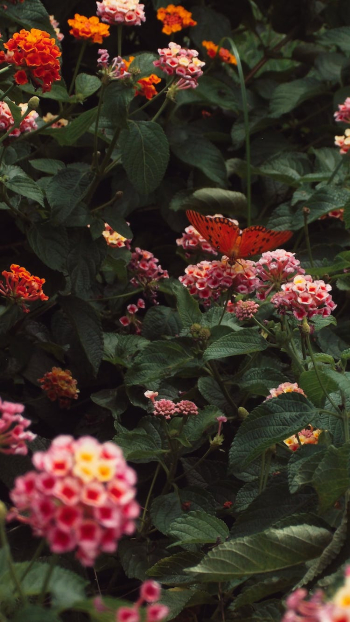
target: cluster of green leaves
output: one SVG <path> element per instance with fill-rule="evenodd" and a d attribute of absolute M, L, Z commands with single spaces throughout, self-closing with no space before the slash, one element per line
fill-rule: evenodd
<path fill-rule="evenodd" d="M 165 76 L 153 66 L 157 48 L 168 45 L 155 11 L 168 3 L 162 0 L 145 1 L 146 23 L 137 29 L 123 29 L 123 56 L 134 55 L 131 81 L 102 82 L 96 68 L 96 46 L 88 47 L 70 96 L 68 91 L 81 43 L 74 41 L 65 22 L 75 12 L 89 16 L 96 13 L 94 0 L 26 0 L 0 8 L 4 40 L 22 27 L 53 31 L 48 16 L 54 13 L 64 31 L 62 80 L 47 93 L 37 92 L 40 99 L 38 131 L 6 140 L 0 147 L 0 272 L 17 263 L 44 279 L 48 303 L 35 302 L 25 316 L 17 306 L 0 306 L 0 397 L 23 403 L 39 437 L 31 450 L 45 447 L 58 433 L 91 434 L 102 440 L 115 439 L 138 474 L 138 497 L 143 509 L 136 537 L 123 539 L 115 556 L 102 556 L 96 569 L 102 592 L 122 597 L 150 577 L 165 586 L 162 602 L 170 607 L 168 620 L 179 619 L 186 608 L 199 620 L 220 619 L 278 622 L 283 614 L 283 599 L 295 586 L 326 587 L 341 575 L 348 557 L 349 451 L 349 336 L 350 206 L 349 161 L 333 146 L 334 134 L 342 134 L 347 126 L 334 123 L 333 113 L 349 94 L 350 12 L 346 0 L 282 3 L 278 0 L 195 1 L 187 6 L 198 23 L 175 40 L 197 49 L 208 64 L 197 89 L 179 92 L 158 117 L 165 94 L 148 103 L 135 95 L 135 81 L 157 71 L 165 87 Z M 295 232 L 293 249 L 308 274 L 331 283 L 338 308 L 333 317 L 315 320 L 311 341 L 294 321 L 281 323 L 268 301 L 260 306 L 257 324 L 240 322 L 217 306 L 202 308 L 177 279 L 199 257 L 177 252 L 176 239 L 188 224 L 184 211 L 190 208 L 205 214 L 221 213 L 247 224 L 250 209 L 253 223 Z M 146 309 L 137 315 L 142 321 L 141 334 L 132 334 L 118 322 L 128 304 L 144 294 L 130 283 L 130 249 L 108 247 L 102 234 L 105 222 L 136 246 L 154 253 L 171 276 L 159 283 L 156 306 L 147 299 Z M 45 589 L 51 593 L 52 610 L 45 609 L 45 621 L 94 619 L 109 622 L 110 614 L 95 612 L 92 603 L 96 579 L 88 573 L 83 578 L 71 560 L 61 559 Z M 1 611 L 10 620 L 39 620 L 43 612 L 37 603 L 48 567 L 45 557 L 28 566 L 29 552 L 21 543 L 22 527 L 10 535 L 19 575 L 26 574 L 23 586 L 27 609 L 18 610 L 4 555 L 0 593 Z M 68 414 L 44 396 L 37 381 L 55 365 L 72 370 L 81 394 Z M 246 83 L 250 147 L 248 151 L 242 89 L 237 69 L 206 57 L 202 40 L 219 41 L 232 36 L 239 51 Z M 183 423 L 178 417 L 167 422 L 155 417 L 144 390 L 158 391 L 159 397 L 177 401 L 181 395 L 199 405 L 199 414 Z M 15 477 L 30 468 L 30 459 L 0 455 L 3 500 Z M 282 441 L 310 425 L 323 431 L 318 443 L 290 452 Z M 16 123 L 20 117 L 19 104 L 36 93 L 29 84 L 5 97 Z M 269 390 L 286 381 L 297 382 L 307 397 L 294 392 L 264 402 Z M 48 111 L 70 122 L 59 130 L 41 120 Z M 117 28 L 104 43 L 112 56 L 117 56 Z M 4 94 L 12 80 L 11 71 L 0 74 L 0 90 Z M 320 218 L 339 208 L 344 210 L 344 221 Z M 107 605 L 115 609 L 121 601 L 106 598 Z M 228 418 L 219 434 L 218 416 Z M 308 252 L 305 219 L 312 253 Z"/>

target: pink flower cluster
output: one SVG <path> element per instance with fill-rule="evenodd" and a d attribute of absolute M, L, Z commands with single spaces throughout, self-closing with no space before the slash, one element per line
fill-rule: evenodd
<path fill-rule="evenodd" d="M 176 239 L 176 244 L 181 247 L 186 251 L 186 256 L 189 257 L 191 252 L 196 251 L 202 251 L 214 255 L 218 254 L 216 250 L 209 244 L 191 224 L 185 230 L 181 238 Z"/>
<path fill-rule="evenodd" d="M 281 314 L 291 312 L 299 320 L 306 318 L 311 319 L 314 315 L 328 316 L 336 307 L 329 292 L 332 288 L 322 280 L 313 280 L 310 275 L 296 275 L 293 280 L 282 285 L 282 291 L 276 293 L 270 300 L 276 307 Z"/>
<path fill-rule="evenodd" d="M 142 287 L 147 295 L 150 297 L 153 302 L 156 302 L 156 297 L 157 281 L 164 278 L 169 278 L 168 272 L 159 265 L 159 260 L 150 252 L 137 247 L 133 253 L 128 268 L 132 272 L 131 284 L 136 287 Z"/>
<path fill-rule="evenodd" d="M 300 588 L 293 592 L 286 600 L 287 610 L 281 622 L 348 622 L 350 619 L 350 569 L 349 566 L 345 569 L 345 584 L 338 589 L 329 601 L 326 601 L 325 595 L 322 590 L 317 590 L 311 597 L 307 599 L 308 593 L 306 589 Z"/>
<path fill-rule="evenodd" d="M 97 64 L 100 69 L 103 75 L 108 76 L 109 80 L 117 80 L 117 79 L 130 77 L 131 75 L 127 70 L 127 66 L 124 59 L 120 56 L 114 57 L 110 63 L 108 50 L 104 49 L 99 49 L 98 52 L 99 58 L 98 56 Z"/>
<path fill-rule="evenodd" d="M 144 4 L 139 4 L 139 0 L 102 0 L 101 2 L 97 2 L 97 14 L 103 22 L 110 24 L 119 24 L 133 26 L 139 26 L 145 21 Z"/>
<path fill-rule="evenodd" d="M 245 300 L 240 300 L 236 303 L 232 303 L 227 306 L 227 311 L 232 313 L 236 316 L 238 320 L 243 321 L 247 319 L 251 319 L 256 314 L 259 309 L 259 305 L 251 300 L 243 301 Z"/>
<path fill-rule="evenodd" d="M 17 137 L 23 133 L 26 133 L 31 131 L 37 129 L 36 120 L 39 116 L 37 112 L 32 109 L 28 114 L 22 121 L 19 126 L 12 131 L 9 135 L 9 137 Z M 14 124 L 14 120 L 10 109 L 6 102 L 2 101 L 0 103 L 0 132 L 7 132 Z M 22 112 L 22 117 L 25 112 L 27 108 L 27 104 L 21 103 L 19 105 Z"/>
<path fill-rule="evenodd" d="M 119 322 L 125 327 L 132 325 L 135 329 L 136 334 L 140 334 L 141 330 L 141 321 L 134 316 L 141 309 L 145 309 L 145 302 L 142 298 L 138 298 L 137 304 L 129 304 L 127 307 L 127 314 L 119 318 Z"/>
<path fill-rule="evenodd" d="M 299 387 L 297 383 L 294 383 L 286 382 L 281 384 L 276 388 L 270 389 L 270 395 L 266 397 L 266 401 L 267 400 L 280 396 L 284 393 L 288 393 L 295 392 L 304 395 L 306 398 L 304 391 Z"/>
<path fill-rule="evenodd" d="M 140 597 L 132 608 L 124 607 L 119 608 L 116 615 L 116 622 L 141 622 L 140 608 L 144 602 L 148 603 L 146 607 L 146 617 L 141 619 L 147 622 L 161 622 L 169 613 L 169 609 L 168 607 L 157 602 L 160 598 L 161 592 L 161 586 L 156 582 L 151 580 L 147 580 L 140 586 Z"/>
<path fill-rule="evenodd" d="M 138 517 L 140 510 L 139 506 L 134 499 L 136 478 L 134 470 L 127 466 L 121 449 L 112 442 L 100 443 L 94 438 L 86 436 L 76 441 L 70 436 L 61 435 L 54 439 L 48 450 L 44 452 L 36 452 L 33 456 L 32 461 L 36 469 L 16 478 L 14 488 L 10 494 L 14 507 L 7 516 L 9 520 L 17 519 L 30 525 L 35 535 L 46 538 L 53 553 L 63 553 L 77 549 L 76 555 L 83 565 L 91 566 L 100 552 L 112 553 L 116 550 L 118 541 L 124 534 L 133 534 L 135 527 L 134 519 Z"/>
<path fill-rule="evenodd" d="M 183 400 L 175 404 L 173 401 L 166 399 L 154 400 L 158 396 L 157 392 L 150 391 L 146 391 L 144 395 L 152 401 L 154 409 L 153 414 L 157 416 L 161 416 L 165 418 L 165 419 L 169 419 L 173 416 L 181 416 L 198 415 L 198 407 L 191 401 L 187 400 Z"/>
<path fill-rule="evenodd" d="M 344 135 L 339 136 L 335 136 L 335 138 L 334 142 L 336 146 L 340 147 L 340 154 L 344 155 L 349 151 L 350 147 L 350 129 L 346 129 Z"/>
<path fill-rule="evenodd" d="M 257 287 L 257 298 L 261 300 L 265 300 L 272 290 L 279 290 L 282 284 L 288 281 L 293 277 L 299 274 L 305 274 L 305 270 L 300 265 L 300 261 L 295 258 L 295 254 L 278 248 L 277 250 L 265 252 L 255 264 L 257 275 L 259 279 L 259 283 Z"/>
<path fill-rule="evenodd" d="M 256 288 L 258 284 L 254 262 L 247 260 L 241 260 L 232 265 L 226 257 L 222 257 L 221 260 L 203 261 L 195 265 L 189 265 L 185 270 L 185 275 L 178 278 L 180 282 L 189 289 L 190 293 L 199 297 L 202 302 L 207 306 L 220 299 L 221 295 L 231 288 L 234 292 L 242 294 L 252 293 Z"/>
<path fill-rule="evenodd" d="M 198 87 L 198 78 L 203 75 L 202 67 L 206 64 L 197 58 L 199 53 L 195 50 L 182 48 L 181 46 L 171 41 L 168 48 L 158 49 L 160 59 L 152 63 L 170 76 L 176 75 L 179 79 L 176 83 L 176 90 L 182 90 L 192 88 Z"/>
<path fill-rule="evenodd" d="M 334 114 L 335 119 L 337 122 L 350 123 L 350 97 L 347 97 L 344 102 L 343 104 L 338 105 L 338 110 Z"/>
<path fill-rule="evenodd" d="M 25 455 L 28 453 L 26 442 L 30 442 L 36 438 L 36 435 L 26 429 L 31 425 L 31 421 L 23 417 L 21 413 L 24 411 L 24 406 L 20 404 L 3 401 L 0 398 L 0 453 L 8 454 Z"/>

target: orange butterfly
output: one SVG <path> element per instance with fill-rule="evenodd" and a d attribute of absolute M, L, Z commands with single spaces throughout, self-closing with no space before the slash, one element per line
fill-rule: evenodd
<path fill-rule="evenodd" d="M 247 258 L 274 249 L 283 244 L 294 234 L 290 231 L 276 231 L 267 229 L 261 225 L 252 226 L 242 230 L 229 219 L 225 217 L 209 217 L 187 209 L 186 214 L 188 219 L 198 232 L 216 249 L 231 259 L 236 260 L 242 258 Z"/>

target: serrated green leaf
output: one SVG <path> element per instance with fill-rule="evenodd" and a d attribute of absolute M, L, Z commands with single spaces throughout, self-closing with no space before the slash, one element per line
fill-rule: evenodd
<path fill-rule="evenodd" d="M 29 162 L 33 168 L 41 172 L 42 172 L 54 175 L 58 173 L 61 170 L 65 168 L 65 164 L 60 160 L 45 158 L 40 158 L 35 160 L 30 160 Z"/>
<path fill-rule="evenodd" d="M 308 215 L 308 224 L 316 220 L 321 216 L 330 211 L 343 208 L 350 199 L 350 191 L 345 188 L 340 188 L 330 184 L 315 191 L 312 195 L 303 205 L 311 211 Z M 304 218 L 302 209 L 299 209 L 294 216 L 292 223 L 294 229 L 302 228 L 304 224 Z"/>
<path fill-rule="evenodd" d="M 52 219 L 55 224 L 61 224 L 66 220 L 83 196 L 90 182 L 90 173 L 86 170 L 82 170 L 70 168 L 59 171 L 50 181 L 46 190 L 47 199 L 52 209 Z"/>
<path fill-rule="evenodd" d="M 173 337 L 179 334 L 181 330 L 181 321 L 178 313 L 169 307 L 158 305 L 160 306 L 155 306 L 148 309 L 142 323 L 142 335 L 150 340 L 159 339 L 159 337 L 169 336 Z"/>
<path fill-rule="evenodd" d="M 198 302 L 195 299 L 189 292 L 187 288 L 183 286 L 180 282 L 176 282 L 172 283 L 173 291 L 176 297 L 178 313 L 182 323 L 183 328 L 189 329 L 193 324 L 201 324 L 202 315 L 200 311 Z"/>
<path fill-rule="evenodd" d="M 277 369 L 273 368 L 269 368 L 264 366 L 265 367 L 260 367 L 252 368 L 243 374 L 237 381 L 241 389 L 247 390 L 251 394 L 260 395 L 265 397 L 269 394 L 269 390 L 288 380 L 286 376 Z"/>
<path fill-rule="evenodd" d="M 176 128 L 172 128 L 168 134 L 171 150 L 177 158 L 186 164 L 198 168 L 210 179 L 222 187 L 225 187 L 227 183 L 227 177 L 225 163 L 222 155 L 219 149 L 204 136 L 195 127 L 176 126 Z"/>
<path fill-rule="evenodd" d="M 325 396 L 323 389 L 329 393 L 337 390 L 337 383 L 319 369 L 317 372 L 313 370 L 302 372 L 299 378 L 298 384 L 304 391 L 309 400 L 317 407 L 321 408 L 325 402 Z M 321 380 L 322 386 L 319 385 Z"/>
<path fill-rule="evenodd" d="M 127 128 L 127 123 L 128 107 L 135 95 L 135 88 L 131 85 L 128 86 L 117 81 L 112 81 L 105 90 L 103 108 L 103 115 L 109 120 L 113 127 Z"/>
<path fill-rule="evenodd" d="M 172 585 L 192 583 L 193 581 L 193 576 L 191 576 L 184 571 L 200 561 L 203 557 L 203 553 L 191 552 L 181 552 L 162 559 L 152 567 L 148 569 L 147 574 L 150 577 L 158 579 L 161 583 L 166 585 L 168 584 Z"/>
<path fill-rule="evenodd" d="M 319 497 L 320 510 L 324 511 L 333 506 L 336 501 L 346 492 L 350 485 L 349 465 L 350 453 L 350 443 L 346 443 L 341 447 L 337 448 L 333 446 L 328 447 L 315 471 L 312 479 L 312 483 Z"/>
<path fill-rule="evenodd" d="M 95 374 L 97 374 L 102 359 L 103 349 L 103 337 L 100 317 L 92 306 L 86 301 L 74 296 L 61 296 L 59 299 L 60 304 L 76 332 L 83 349 L 90 364 Z"/>
<path fill-rule="evenodd" d="M 173 546 L 185 544 L 213 544 L 219 541 L 225 541 L 229 534 L 229 530 L 223 521 L 213 516 L 201 511 L 192 511 L 174 520 L 167 533 L 175 539 Z"/>
<path fill-rule="evenodd" d="M 206 361 L 251 353 L 265 350 L 268 346 L 266 340 L 254 329 L 242 329 L 242 330 L 226 335 L 211 343 L 205 351 L 203 358 Z"/>
<path fill-rule="evenodd" d="M 48 128 L 44 130 L 45 134 L 51 135 L 58 142 L 60 146 L 67 146 L 74 145 L 82 135 L 86 133 L 94 122 L 97 114 L 97 107 L 95 107 L 82 113 L 67 125 L 64 127 L 59 129 L 54 129 Z"/>
<path fill-rule="evenodd" d="M 120 137 L 120 142 L 122 157 L 122 163 L 130 181 L 137 190 L 142 194 L 148 194 L 157 188 L 162 180 L 168 165 L 169 157 L 169 148 L 168 141 L 164 132 L 160 125 L 154 122 L 138 121 L 129 121 L 127 129 L 122 130 Z"/>
<path fill-rule="evenodd" d="M 100 79 L 96 76 L 91 75 L 83 73 L 79 73 L 77 77 L 75 83 L 75 90 L 76 94 L 81 96 L 85 99 L 94 93 L 101 87 L 101 83 Z"/>
<path fill-rule="evenodd" d="M 301 103 L 325 92 L 325 87 L 322 82 L 314 78 L 306 77 L 278 85 L 274 91 L 270 103 L 270 116 L 274 117 L 278 117 L 295 109 Z"/>
<path fill-rule="evenodd" d="M 291 493 L 295 493 L 303 486 L 312 484 L 313 476 L 316 469 L 323 457 L 325 449 L 325 447 L 319 446 L 310 446 L 306 445 L 292 455 L 288 464 L 288 482 Z"/>
<path fill-rule="evenodd" d="M 266 401 L 251 412 L 241 425 L 236 435 L 230 450 L 229 459 L 231 469 L 238 472 L 273 444 L 284 440 L 307 426 L 318 416 L 318 412 L 312 404 L 303 395 L 296 393 L 287 393 Z"/>
<path fill-rule="evenodd" d="M 64 227 L 53 227 L 48 224 L 38 224 L 36 225 L 32 225 L 27 234 L 28 242 L 35 253 L 43 263 L 52 269 L 61 271 L 62 272 L 66 270 L 66 264 L 68 249 L 68 239 L 66 231 Z"/>
<path fill-rule="evenodd" d="M 174 493 L 171 493 L 157 497 L 152 503 L 150 513 L 153 525 L 163 534 L 168 535 L 169 530 L 173 521 L 181 516 L 182 514 L 181 504 L 178 495 Z"/>
<path fill-rule="evenodd" d="M 330 541 L 332 536 L 328 530 L 322 527 L 306 524 L 301 524 L 278 528 L 272 528 L 260 533 L 230 541 L 218 546 L 208 553 L 202 562 L 187 571 L 196 574 L 203 581 L 225 581 L 240 577 L 266 573 L 304 563 L 319 556 Z"/>
<path fill-rule="evenodd" d="M 33 200 L 37 202 L 42 206 L 44 205 L 44 196 L 42 191 L 38 184 L 28 176 L 27 177 L 24 172 L 23 174 L 16 176 L 12 177 L 12 179 L 4 180 L 3 181 L 4 186 L 13 192 L 20 195 Z"/>
<path fill-rule="evenodd" d="M 191 365 L 194 361 L 193 356 L 186 352 L 179 344 L 172 342 L 155 341 L 147 346 L 136 358 L 133 367 L 129 370 L 125 376 L 125 383 L 128 385 L 139 384 L 143 384 L 150 388 L 151 382 L 153 387 L 158 386 L 161 379 L 172 377 L 178 373 L 182 373 L 187 365 Z"/>
<path fill-rule="evenodd" d="M 194 192 L 190 196 L 186 198 L 182 205 L 182 209 L 191 209 L 199 212 L 205 215 L 212 215 L 219 213 L 237 218 L 238 217 L 245 217 L 247 210 L 247 201 L 245 195 L 239 192 L 227 190 L 220 188 L 203 188 Z"/>

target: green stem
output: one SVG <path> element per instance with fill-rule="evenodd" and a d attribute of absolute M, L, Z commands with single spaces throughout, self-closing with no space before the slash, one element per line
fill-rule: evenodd
<path fill-rule="evenodd" d="M 135 114 L 141 111 L 147 107 L 163 94 L 169 87 L 170 86 L 170 82 L 169 84 L 166 84 L 164 88 L 159 91 L 152 99 L 145 101 L 147 102 L 140 107 L 134 110 L 129 114 L 129 118 Z"/>
<path fill-rule="evenodd" d="M 266 452 L 263 452 L 262 456 L 261 457 L 261 462 L 259 480 L 259 495 L 263 490 L 264 489 L 263 487 L 265 475 L 265 468 Z"/>
<path fill-rule="evenodd" d="M 38 604 L 42 604 L 44 602 L 46 594 L 48 590 L 50 581 L 57 561 L 57 557 L 56 555 L 52 555 L 50 559 L 50 561 L 49 566 L 44 579 L 40 594 L 38 601 Z"/>
<path fill-rule="evenodd" d="M 120 23 L 117 27 L 117 46 L 118 56 L 122 57 L 122 39 L 123 27 Z"/>
<path fill-rule="evenodd" d="M 343 414 L 339 408 L 330 396 L 323 383 L 318 371 L 317 365 L 312 348 L 309 334 L 307 334 L 306 339 L 308 351 L 313 364 L 314 369 L 321 389 L 327 399 L 332 406 L 335 410 L 341 417 L 343 420 Z"/>
<path fill-rule="evenodd" d="M 236 405 L 233 401 L 216 367 L 215 363 L 212 361 L 208 363 L 209 369 L 210 369 L 222 392 L 225 398 L 237 414 L 237 407 Z"/>
<path fill-rule="evenodd" d="M 26 568 L 24 572 L 20 578 L 20 581 L 23 582 L 24 578 L 25 578 L 32 568 L 35 562 L 40 556 L 45 546 L 45 541 L 46 540 L 42 539 L 33 556 L 30 562 Z"/>
<path fill-rule="evenodd" d="M 312 251 L 310 242 L 308 226 L 308 215 L 310 211 L 308 208 L 304 207 L 303 209 L 304 227 L 305 237 L 308 255 L 311 266 L 312 267 L 314 267 L 314 264 L 312 255 Z"/>
<path fill-rule="evenodd" d="M 141 534 L 145 525 L 147 511 L 155 483 L 159 473 L 161 465 L 158 463 L 148 492 L 143 512 L 141 520 L 142 524 L 142 525 L 140 532 Z"/>
<path fill-rule="evenodd" d="M 221 316 L 219 320 L 218 325 L 220 325 L 223 319 L 229 302 L 232 295 L 233 289 L 232 285 L 227 291 L 227 294 L 225 302 L 223 308 Z"/>
<path fill-rule="evenodd" d="M 22 586 L 17 574 L 14 562 L 12 556 L 10 546 L 8 542 L 5 528 L 4 521 L 0 519 L 0 536 L 4 551 L 5 551 L 6 560 L 11 578 L 15 588 L 23 603 L 26 601 L 26 597 L 23 591 Z"/>
<path fill-rule="evenodd" d="M 211 446 L 210 446 L 206 452 L 203 455 L 195 464 L 182 474 L 177 477 L 174 479 L 174 483 L 178 482 L 181 479 L 185 477 L 191 472 L 197 468 L 208 456 L 211 453 L 216 449 Z"/>
<path fill-rule="evenodd" d="M 3 101 L 11 92 L 16 86 L 15 82 L 14 84 L 13 82 L 8 89 L 1 95 L 1 100 Z"/>
<path fill-rule="evenodd" d="M 129 292 L 122 294 L 114 296 L 101 298 L 89 299 L 89 302 L 94 301 L 100 302 L 101 301 L 115 300 L 116 299 L 131 297 L 135 295 L 144 291 L 143 288 L 138 288 L 131 292 Z"/>
<path fill-rule="evenodd" d="M 342 166 L 346 159 L 346 157 L 347 156 L 343 155 L 337 166 L 336 166 L 328 180 L 326 185 L 332 184 L 331 183 Z"/>
<path fill-rule="evenodd" d="M 98 132 L 99 122 L 102 106 L 104 93 L 106 88 L 106 84 L 102 84 L 101 88 L 99 92 L 99 96 L 97 112 L 95 125 L 94 140 L 94 148 L 92 160 L 92 168 L 93 168 L 97 167 L 98 161 L 97 151 L 98 147 Z"/>
<path fill-rule="evenodd" d="M 258 320 L 253 316 L 252 318 L 255 323 L 264 331 L 272 337 L 274 338 L 275 337 L 273 333 L 265 326 Z"/>
<path fill-rule="evenodd" d="M 156 121 L 163 111 L 168 104 L 168 98 L 166 98 L 157 112 L 152 119 L 153 122 Z"/>
<path fill-rule="evenodd" d="M 73 76 L 71 84 L 68 93 L 70 96 L 72 93 L 74 88 L 75 82 L 82 60 L 85 51 L 87 46 L 87 41 L 83 41 L 82 45 L 81 45 L 78 57 Z"/>
<path fill-rule="evenodd" d="M 244 122 L 245 134 L 246 160 L 247 167 L 246 170 L 247 198 L 247 226 L 251 226 L 251 161 L 250 138 L 248 107 L 247 93 L 246 88 L 244 75 L 239 53 L 237 48 L 232 39 L 228 37 L 224 37 L 219 44 L 220 47 L 225 39 L 227 40 L 237 61 L 237 66 L 241 90 Z"/>

